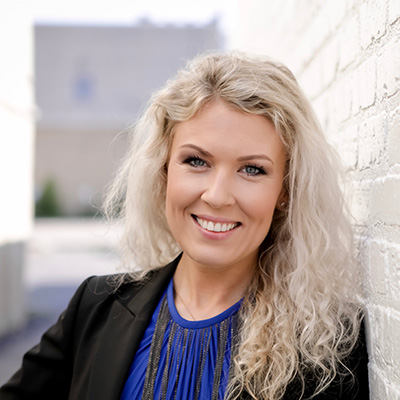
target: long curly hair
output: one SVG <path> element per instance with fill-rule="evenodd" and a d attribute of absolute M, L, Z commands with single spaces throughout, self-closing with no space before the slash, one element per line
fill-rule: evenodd
<path fill-rule="evenodd" d="M 234 375 L 229 384 L 227 398 L 237 398 L 244 389 L 254 399 L 281 399 L 290 381 L 296 378 L 303 382 L 311 372 L 317 380 L 314 395 L 324 390 L 343 369 L 343 361 L 356 343 L 361 317 L 361 308 L 357 300 L 357 278 L 352 253 L 353 237 L 339 183 L 339 163 L 335 152 L 327 143 L 309 102 L 288 68 L 267 58 L 239 53 L 202 55 L 194 59 L 159 91 L 153 95 L 143 116 L 133 128 L 129 152 L 110 190 L 105 203 L 106 214 L 110 216 L 117 212 L 124 225 L 123 248 L 125 266 L 140 272 L 142 277 L 149 271 L 167 263 L 181 251 L 170 231 L 165 217 L 165 202 L 167 177 L 166 166 L 176 123 L 190 119 L 210 101 L 220 100 L 246 113 L 263 115 L 272 122 L 285 147 L 286 153 L 286 170 L 284 184 L 289 204 L 284 210 L 276 210 L 270 230 L 261 247 L 257 271 L 244 299 L 241 314 L 240 344 L 235 359 Z"/>

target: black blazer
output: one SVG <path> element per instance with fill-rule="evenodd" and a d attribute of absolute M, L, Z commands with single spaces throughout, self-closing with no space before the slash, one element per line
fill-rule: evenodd
<path fill-rule="evenodd" d="M 145 284 L 131 283 L 122 285 L 116 292 L 110 285 L 107 277 L 92 277 L 83 282 L 71 300 L 67 310 L 62 313 L 57 323 L 44 334 L 40 343 L 25 354 L 21 368 L 0 390 L 0 400 L 23 400 L 27 399 L 54 400 L 119 400 L 129 369 L 144 332 L 160 299 L 174 273 L 179 259 L 176 259 L 165 267 L 153 273 L 150 279 Z M 364 344 L 359 351 L 355 353 L 354 360 L 359 364 L 356 372 L 364 390 L 355 399 L 362 400 L 368 399 L 368 379 L 366 367 L 367 363 Z M 341 386 L 332 389 L 316 399 L 351 399 L 350 394 L 340 397 Z M 298 385 L 294 382 L 288 389 L 284 400 L 299 399 Z M 348 390 L 348 384 L 343 389 Z"/>

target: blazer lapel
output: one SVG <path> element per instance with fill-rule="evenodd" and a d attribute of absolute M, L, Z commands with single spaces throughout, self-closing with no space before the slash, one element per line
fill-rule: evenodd
<path fill-rule="evenodd" d="M 111 311 L 99 338 L 100 346 L 93 363 L 92 371 L 88 385 L 88 399 L 119 399 L 135 354 L 149 322 L 161 296 L 167 288 L 168 284 L 174 273 L 181 256 L 166 266 L 156 271 L 146 283 L 139 287 L 132 282 L 127 289 L 123 289 L 122 295 L 115 295 L 119 299 L 113 303 Z"/>

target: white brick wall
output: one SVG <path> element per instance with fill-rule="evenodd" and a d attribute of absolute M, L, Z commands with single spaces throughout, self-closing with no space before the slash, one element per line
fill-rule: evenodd
<path fill-rule="evenodd" d="M 368 316 L 368 338 L 370 361 L 370 379 L 371 397 L 375 400 L 400 400 L 400 0 L 314 0 L 295 1 L 287 0 L 238 0 L 237 28 L 229 36 L 229 47 L 265 53 L 286 63 L 295 73 L 313 103 L 328 137 L 342 156 L 348 173 L 349 199 L 355 219 L 359 254 L 365 291 L 365 300 Z"/>

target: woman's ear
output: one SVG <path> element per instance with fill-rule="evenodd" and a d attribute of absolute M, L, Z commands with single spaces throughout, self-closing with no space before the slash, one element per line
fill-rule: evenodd
<path fill-rule="evenodd" d="M 283 192 L 282 192 L 278 198 L 276 205 L 276 209 L 280 211 L 286 211 L 288 206 L 288 196 L 286 192 L 287 191 Z"/>

